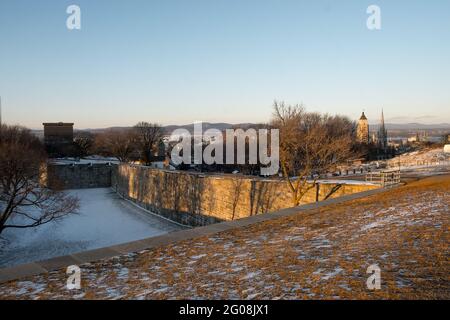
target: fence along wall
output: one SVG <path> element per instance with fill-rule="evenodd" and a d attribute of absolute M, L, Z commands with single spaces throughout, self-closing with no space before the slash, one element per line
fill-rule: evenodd
<path fill-rule="evenodd" d="M 292 206 L 291 194 L 285 181 L 233 176 L 234 175 L 209 175 L 161 170 L 147 167 L 123 164 L 113 167 L 111 182 L 113 188 L 122 196 L 151 211 L 183 224 L 194 226 L 205 225 L 225 220 L 234 220 L 262 213 L 272 212 Z M 304 198 L 303 203 L 315 202 L 317 193 L 319 200 L 336 197 L 377 188 L 377 186 L 364 184 L 359 185 L 351 184 L 321 184 L 318 189 L 314 188 L 308 191 Z"/>

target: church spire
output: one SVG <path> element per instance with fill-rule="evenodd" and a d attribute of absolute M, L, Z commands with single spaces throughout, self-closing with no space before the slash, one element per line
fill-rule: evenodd
<path fill-rule="evenodd" d="M 380 124 L 378 132 L 378 141 L 380 148 L 381 148 L 385 150 L 387 149 L 388 142 L 387 144 L 387 131 L 385 125 L 384 115 L 384 111 L 382 107 L 382 110 Z"/>
<path fill-rule="evenodd" d="M 363 110 L 361 117 L 360 116 L 360 120 L 367 120 L 367 116 L 366 118 L 365 113 Z"/>

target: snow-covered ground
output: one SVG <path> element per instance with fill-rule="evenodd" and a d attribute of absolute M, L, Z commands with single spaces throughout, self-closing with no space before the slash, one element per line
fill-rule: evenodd
<path fill-rule="evenodd" d="M 321 184 L 338 184 L 357 185 L 374 185 L 372 186 L 378 185 L 375 183 L 357 180 L 353 180 L 335 179 L 321 179 L 316 181 Z"/>
<path fill-rule="evenodd" d="M 78 214 L 73 214 L 60 221 L 54 222 L 32 229 L 6 229 L 2 234 L 0 254 L 0 267 L 10 266 L 74 253 L 156 236 L 181 229 L 181 227 L 171 222 L 150 214 L 120 198 L 111 190 L 107 188 L 97 189 L 69 190 L 69 194 L 77 196 L 80 200 L 80 209 Z"/>
<path fill-rule="evenodd" d="M 114 164 L 118 164 L 121 162 L 116 158 L 112 157 L 92 156 L 87 156 L 89 157 L 79 158 L 73 158 L 69 157 L 65 158 L 52 159 L 50 162 L 54 165 L 80 164 L 107 164 L 109 163 Z"/>
<path fill-rule="evenodd" d="M 398 167 L 400 162 L 402 168 L 409 168 L 411 169 L 424 168 L 432 166 L 450 166 L 450 154 L 446 153 L 442 147 L 438 147 L 440 148 L 426 149 L 411 152 L 396 156 L 396 157 L 387 161 L 387 166 L 393 168 Z"/>

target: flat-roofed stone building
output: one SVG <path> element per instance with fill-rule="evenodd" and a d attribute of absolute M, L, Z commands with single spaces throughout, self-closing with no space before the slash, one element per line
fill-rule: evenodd
<path fill-rule="evenodd" d="M 57 157 L 72 156 L 73 151 L 74 130 L 73 129 L 74 123 L 67 123 L 59 122 L 57 123 L 43 123 L 44 129 L 44 141 L 48 154 L 52 157 Z"/>
<path fill-rule="evenodd" d="M 60 122 L 56 123 L 43 123 L 44 129 L 44 141 L 46 145 L 61 145 L 70 144 L 73 142 L 74 134 L 73 127 L 75 123 L 67 123 Z"/>

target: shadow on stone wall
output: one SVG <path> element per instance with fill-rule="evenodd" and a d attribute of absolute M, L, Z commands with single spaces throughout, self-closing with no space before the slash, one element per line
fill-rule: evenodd
<path fill-rule="evenodd" d="M 226 220 L 233 220 L 292 207 L 292 199 L 290 191 L 285 181 L 280 179 L 263 179 L 255 177 L 246 177 L 231 175 L 211 175 L 196 173 L 163 170 L 125 164 L 116 165 L 102 164 L 82 164 L 72 165 L 48 165 L 46 175 L 47 186 L 51 188 L 66 189 L 97 188 L 112 187 L 123 197 L 132 201 L 150 211 L 182 224 L 193 226 L 206 225 Z M 376 186 L 364 185 L 328 183 L 312 186 L 303 199 L 302 204 L 320 201 L 345 195 L 377 188 Z"/>
<path fill-rule="evenodd" d="M 73 189 L 96 188 L 105 188 L 111 186 L 112 169 L 112 165 L 108 164 L 80 164 L 70 165 L 66 164 L 62 165 L 54 164 L 49 164 L 41 169 L 47 171 L 41 176 L 45 176 L 44 181 L 40 181 L 47 187 L 53 189 Z"/>
<path fill-rule="evenodd" d="M 237 177 L 233 175 L 208 175 L 196 173 L 163 170 L 140 166 L 122 164 L 113 167 L 111 179 L 112 187 L 122 196 L 153 212 L 180 223 L 192 226 L 205 225 L 222 221 L 239 219 L 254 215 L 271 212 L 286 208 L 292 207 L 292 197 L 285 181 L 276 179 L 272 180 L 249 177 Z M 365 185 L 331 184 L 321 184 L 309 191 L 305 196 L 302 204 L 314 202 L 345 195 L 377 188 L 376 186 Z"/>

